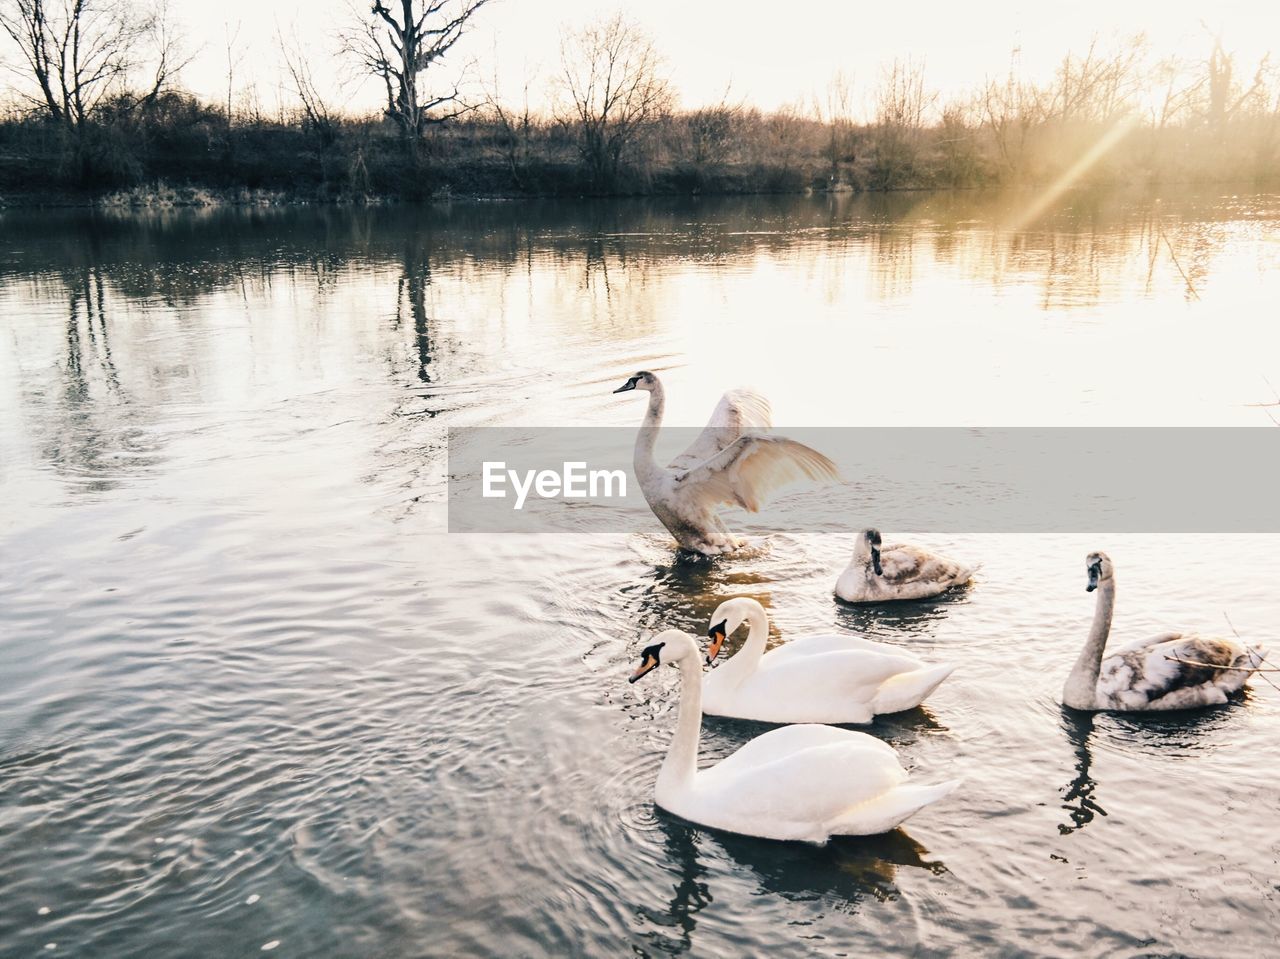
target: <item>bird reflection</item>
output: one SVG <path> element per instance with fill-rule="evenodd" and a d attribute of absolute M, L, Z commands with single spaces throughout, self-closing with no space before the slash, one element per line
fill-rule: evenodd
<path fill-rule="evenodd" d="M 823 900 L 842 913 L 852 913 L 868 898 L 884 903 L 899 898 L 899 869 L 920 869 L 934 876 L 947 873 L 944 863 L 929 858 L 928 850 L 902 829 L 869 837 L 837 837 L 822 847 L 801 843 L 783 843 L 698 828 L 656 807 L 657 822 L 664 832 L 667 860 L 676 873 L 671 897 L 664 909 L 642 906 L 636 911 L 654 927 L 647 937 L 653 947 L 669 954 L 695 952 L 697 915 L 714 900 L 709 877 L 714 866 L 748 870 L 763 892 L 793 901 Z"/>
<path fill-rule="evenodd" d="M 655 808 L 666 837 L 663 845 L 668 860 L 678 871 L 671 898 L 664 910 L 641 906 L 638 911 L 641 917 L 662 930 L 655 930 L 647 937 L 665 953 L 678 954 L 689 952 L 692 948 L 697 914 L 713 901 L 706 879 L 708 869 L 698 858 L 698 830 L 684 821 Z"/>
<path fill-rule="evenodd" d="M 1247 694 L 1227 705 L 1205 709 L 1178 710 L 1160 713 L 1118 713 L 1094 714 L 1062 707 L 1062 725 L 1075 754 L 1076 776 L 1062 789 L 1063 807 L 1068 811 L 1070 822 L 1058 824 L 1060 833 L 1067 834 L 1083 828 L 1099 816 L 1106 816 L 1107 812 L 1096 800 L 1096 783 L 1091 774 L 1092 756 L 1091 741 L 1096 734 L 1105 736 L 1108 743 L 1131 755 L 1138 755 L 1149 750 L 1165 759 L 1180 756 L 1192 757 L 1206 750 L 1213 750 L 1219 741 L 1212 734 L 1229 726 L 1240 708 L 1248 702 Z"/>
<path fill-rule="evenodd" d="M 943 862 L 928 859 L 928 850 L 899 827 L 885 834 L 860 837 L 836 837 L 821 848 L 801 843 L 782 843 L 749 837 L 717 833 L 716 840 L 733 860 L 754 870 L 765 890 L 792 900 L 806 900 L 821 896 L 846 911 L 868 897 L 881 902 L 896 900 L 900 894 L 897 882 L 900 867 L 922 869 L 933 875 L 942 875 L 947 871 Z"/>
<path fill-rule="evenodd" d="M 895 633 L 930 634 L 951 615 L 951 608 L 967 601 L 966 589 L 961 587 L 936 598 L 868 604 L 851 604 L 835 601 L 837 625 L 859 634 L 891 635 Z"/>
<path fill-rule="evenodd" d="M 698 635 L 703 633 L 715 608 L 728 597 L 746 595 L 756 599 L 768 610 L 772 604 L 766 585 L 774 580 L 766 571 L 689 554 L 682 551 L 673 551 L 653 567 L 652 573 L 639 582 L 622 586 L 622 610 L 625 620 L 635 624 L 642 635 L 668 628 L 675 628 Z M 727 652 L 736 651 L 731 637 Z M 738 637 L 737 644 L 746 640 Z"/>
<path fill-rule="evenodd" d="M 1093 820 L 1096 815 L 1107 815 L 1106 811 L 1094 799 L 1095 783 L 1090 774 L 1092 756 L 1089 741 L 1095 727 L 1095 716 L 1091 713 L 1078 711 L 1062 707 L 1062 724 L 1075 755 L 1076 775 L 1063 790 L 1063 808 L 1068 811 L 1070 823 L 1059 823 L 1059 832 L 1065 835 L 1081 829 Z"/>

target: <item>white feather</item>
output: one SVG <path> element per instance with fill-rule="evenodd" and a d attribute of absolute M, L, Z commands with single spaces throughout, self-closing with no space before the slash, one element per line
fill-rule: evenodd
<path fill-rule="evenodd" d="M 703 682 L 704 710 L 707 714 L 779 723 L 870 723 L 875 715 L 911 709 L 917 706 L 953 672 L 953 666 L 929 666 L 899 648 L 848 635 L 823 635 L 797 638 L 771 651 L 765 652 L 769 626 L 765 610 L 755 599 L 740 597 L 723 602 L 711 616 L 711 625 L 731 635 L 744 620 L 749 624 L 749 634 L 740 651 L 706 675 Z"/>
<path fill-rule="evenodd" d="M 641 372 L 632 377 L 622 389 L 650 392 L 649 405 L 635 444 L 634 468 L 641 490 L 655 515 L 683 547 L 708 556 L 735 550 L 742 543 L 730 533 L 716 512 L 723 505 L 736 505 L 753 512 L 759 510 L 769 495 L 786 484 L 801 479 L 824 481 L 839 478 L 833 461 L 799 442 L 770 434 L 771 416 L 768 402 L 758 394 L 741 389 L 724 394 L 710 420 L 693 444 L 665 468 L 658 465 L 653 453 L 664 410 L 664 394 L 661 382 L 653 373 Z"/>
<path fill-rule="evenodd" d="M 925 806 L 944 797 L 960 784 L 954 781 L 928 786 L 912 785 L 893 748 L 872 736 L 827 725 L 805 724 L 784 726 L 757 737 L 720 762 L 701 769 L 696 765 L 701 714 L 700 650 L 692 637 L 670 629 L 654 637 L 664 663 L 675 663 L 681 672 L 681 701 L 677 728 L 655 785 L 655 798 L 659 806 L 694 823 L 727 831 L 764 838 L 822 843 L 834 835 L 867 835 L 891 830 Z"/>

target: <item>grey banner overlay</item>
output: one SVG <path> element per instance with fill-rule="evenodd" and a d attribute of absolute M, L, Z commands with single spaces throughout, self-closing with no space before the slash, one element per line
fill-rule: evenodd
<path fill-rule="evenodd" d="M 818 449 L 837 463 L 842 481 L 824 486 L 800 483 L 781 489 L 757 515 L 726 507 L 720 513 L 731 530 L 744 532 L 832 532 L 873 525 L 885 530 L 947 533 L 1088 532 L 1141 533 L 1280 533 L 1280 428 L 790 428 L 773 431 Z M 663 530 L 648 509 L 632 469 L 635 427 L 535 428 L 481 427 L 449 430 L 448 520 L 450 533 L 610 533 Z M 568 469 L 571 488 L 580 486 L 588 496 L 540 495 L 528 471 L 548 471 L 563 478 L 566 463 L 582 464 Z M 664 428 L 658 439 L 657 461 L 665 465 L 698 437 L 700 428 Z M 507 495 L 483 497 L 485 462 L 489 462 L 489 490 Z M 613 470 L 625 474 L 626 496 L 619 496 L 617 477 Z M 589 472 L 598 470 L 595 495 L 590 495 Z M 519 483 L 528 491 L 520 509 L 516 509 Z M 557 485 L 545 477 L 543 492 Z"/>

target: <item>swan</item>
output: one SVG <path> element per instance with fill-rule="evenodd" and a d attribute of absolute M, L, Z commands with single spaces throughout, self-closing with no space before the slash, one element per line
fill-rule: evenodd
<path fill-rule="evenodd" d="M 669 629 L 654 637 L 654 642 L 643 650 L 640 665 L 630 678 L 632 684 L 664 662 L 679 666 L 681 689 L 676 729 L 656 782 L 654 798 L 660 807 L 689 821 L 715 829 L 769 839 L 794 840 L 823 844 L 833 835 L 867 835 L 890 831 L 922 808 L 945 797 L 960 783 L 955 780 L 928 786 L 910 784 L 893 748 L 872 736 L 831 726 L 810 724 L 785 726 L 756 737 L 715 765 L 699 770 L 697 761 L 701 716 L 702 673 L 700 649 L 691 635 Z"/>
<path fill-rule="evenodd" d="M 636 440 L 633 463 L 636 476 L 646 501 L 654 513 L 683 548 L 708 556 L 731 552 L 743 543 L 731 535 L 715 511 L 722 504 L 739 506 L 756 513 L 769 492 L 795 479 L 832 480 L 838 478 L 834 462 L 800 442 L 762 432 L 771 428 L 769 403 L 759 394 L 741 389 L 724 393 L 710 420 L 693 444 L 665 468 L 658 465 L 653 453 L 664 410 L 664 392 L 660 379 L 649 371 L 639 371 L 613 393 L 638 390 L 650 393 L 647 411 Z"/>
<path fill-rule="evenodd" d="M 901 544 L 882 547 L 881 533 L 873 527 L 858 533 L 851 562 L 838 579 L 834 593 L 839 599 L 852 603 L 869 603 L 934 597 L 954 587 L 967 583 L 974 572 L 973 568 L 915 546 Z"/>
<path fill-rule="evenodd" d="M 723 602 L 711 617 L 709 663 L 714 661 L 725 641 L 745 621 L 750 625 L 746 642 L 738 652 L 703 678 L 703 709 L 706 714 L 777 723 L 870 723 L 876 714 L 896 712 L 917 707 L 955 668 L 951 665 L 928 666 L 896 647 L 848 635 L 818 635 L 799 638 L 766 653 L 768 618 L 763 606 L 753 598 L 741 597 Z"/>
<path fill-rule="evenodd" d="M 1263 646 L 1246 647 L 1238 641 L 1173 632 L 1160 634 L 1119 647 L 1104 658 L 1115 601 L 1115 582 L 1112 562 L 1104 552 L 1094 552 L 1087 555 L 1088 591 L 1098 591 L 1095 613 L 1089 637 L 1063 688 L 1063 704 L 1079 710 L 1153 711 L 1181 709 L 1221 704 L 1244 686 L 1252 670 L 1262 666 Z"/>

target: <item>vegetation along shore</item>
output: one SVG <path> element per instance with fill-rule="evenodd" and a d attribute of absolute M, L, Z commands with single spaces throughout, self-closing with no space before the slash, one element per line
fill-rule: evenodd
<path fill-rule="evenodd" d="M 930 89 L 926 63 L 900 58 L 886 65 L 853 64 L 805 102 L 767 112 L 726 94 L 720 103 L 682 109 L 666 77 L 662 53 L 642 29 L 621 15 L 566 29 L 559 65 L 544 80 L 552 106 L 532 109 L 528 88 L 515 98 L 482 79 L 486 64 L 454 65 L 451 49 L 479 17 L 502 15 L 489 0 L 471 0 L 446 10 L 411 2 L 360 8 L 331 51 L 306 50 L 281 32 L 276 43 L 290 81 L 270 108 L 254 90 L 238 90 L 229 41 L 226 98 L 214 103 L 183 90 L 181 72 L 193 46 L 160 10 L 125 0 L 97 0 L 54 8 L 37 0 L 17 0 L 0 13 L 10 78 L 0 122 L 0 203 L 99 203 L 125 207 L 297 202 L 372 202 L 457 197 L 725 194 L 968 188 L 1026 184 L 1115 185 L 1228 181 L 1263 186 L 1280 180 L 1280 71 L 1267 59 L 1245 63 L 1208 32 L 1202 58 L 1160 58 L 1141 38 L 1099 39 L 1082 51 L 1065 53 L 1051 77 L 1024 77 L 1016 55 L 975 80 L 970 91 L 944 99 Z M 384 109 L 361 116 L 337 109 L 315 83 L 320 57 L 336 57 L 385 91 Z M 869 77 L 855 86 L 846 75 Z"/>

